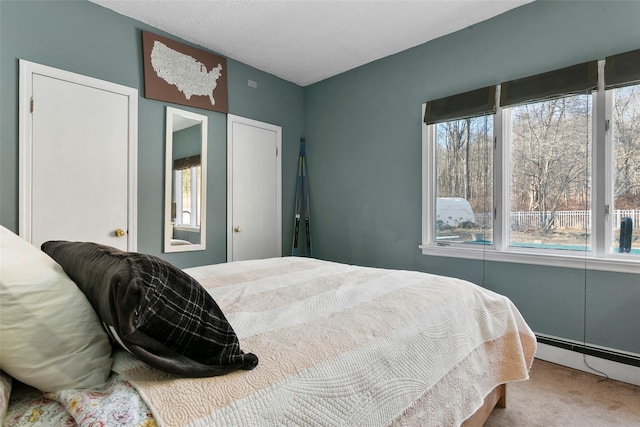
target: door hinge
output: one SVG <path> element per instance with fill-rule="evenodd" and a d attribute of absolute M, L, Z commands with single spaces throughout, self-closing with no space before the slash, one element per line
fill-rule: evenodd
<path fill-rule="evenodd" d="M 33 97 L 31 97 L 30 102 L 30 112 L 33 113 L 34 111 L 34 101 Z"/>
<path fill-rule="evenodd" d="M 276 158 L 279 154 L 279 151 L 277 145 L 276 148 Z"/>
<path fill-rule="evenodd" d="M 608 132 L 610 128 L 610 120 L 606 119 L 608 120 L 605 120 L 605 131 Z"/>
<path fill-rule="evenodd" d="M 494 150 L 498 149 L 497 148 L 497 136 L 494 136 Z"/>

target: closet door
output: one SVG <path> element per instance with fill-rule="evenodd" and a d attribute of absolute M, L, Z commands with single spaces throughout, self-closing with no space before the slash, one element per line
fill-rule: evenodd
<path fill-rule="evenodd" d="M 232 261 L 278 257 L 282 255 L 281 223 L 282 219 L 281 208 L 281 128 L 276 126 L 228 114 L 228 243 L 227 260 Z"/>
<path fill-rule="evenodd" d="M 111 84 L 63 72 L 37 69 L 26 77 L 31 90 L 28 120 L 24 123 L 25 131 L 30 137 L 23 141 L 25 154 L 30 151 L 30 165 L 25 164 L 23 176 L 24 204 L 20 234 L 37 247 L 48 240 L 92 241 L 109 245 L 124 250 L 135 250 L 135 226 L 132 222 L 135 202 L 131 197 L 132 185 L 136 175 L 131 176 L 130 162 L 135 155 L 130 146 L 136 142 L 131 137 L 130 95 L 112 91 Z"/>

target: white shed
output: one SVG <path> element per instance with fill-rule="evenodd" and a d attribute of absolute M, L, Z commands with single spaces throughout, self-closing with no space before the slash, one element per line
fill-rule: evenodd
<path fill-rule="evenodd" d="M 458 197 L 448 197 L 446 198 L 437 198 L 436 207 L 436 222 L 440 221 L 450 226 L 459 226 L 463 223 L 476 223 L 475 216 L 470 203 L 466 199 Z"/>

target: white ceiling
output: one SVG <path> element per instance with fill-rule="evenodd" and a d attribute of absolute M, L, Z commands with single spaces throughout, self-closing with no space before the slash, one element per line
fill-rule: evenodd
<path fill-rule="evenodd" d="M 202 0 L 89 0 L 95 3 L 152 26 L 221 55 L 244 63 L 302 86 L 308 85 L 467 27 L 532 1 L 528 0 L 360 0 L 344 1 L 310 0 L 286 1 Z"/>

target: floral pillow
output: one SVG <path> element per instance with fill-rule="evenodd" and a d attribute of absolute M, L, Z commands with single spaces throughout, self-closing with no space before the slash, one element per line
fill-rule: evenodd
<path fill-rule="evenodd" d="M 9 398 L 11 391 L 12 381 L 11 377 L 4 372 L 0 371 L 0 422 L 3 420 L 8 407 Z"/>

